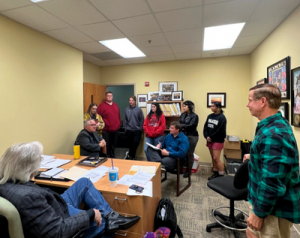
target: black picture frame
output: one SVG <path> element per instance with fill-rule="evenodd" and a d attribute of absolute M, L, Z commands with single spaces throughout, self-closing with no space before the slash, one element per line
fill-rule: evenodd
<path fill-rule="evenodd" d="M 257 81 L 256 85 L 267 83 L 267 78 L 263 78 L 263 79 Z"/>
<path fill-rule="evenodd" d="M 267 67 L 267 75 L 268 83 L 276 85 L 280 90 L 282 99 L 290 99 L 290 58 L 288 55 L 287 57 Z"/>
<path fill-rule="evenodd" d="M 284 118 L 288 121 L 289 121 L 289 106 L 288 102 L 283 102 L 279 108 L 279 110 Z"/>
<path fill-rule="evenodd" d="M 216 101 L 216 102 L 220 102 L 223 108 L 224 107 L 225 109 L 226 105 L 226 93 L 207 93 L 207 107 L 211 107 L 212 103 Z"/>
<path fill-rule="evenodd" d="M 300 67 L 298 67 L 291 70 L 291 80 L 292 88 L 291 107 L 291 124 L 296 127 L 300 127 Z"/>

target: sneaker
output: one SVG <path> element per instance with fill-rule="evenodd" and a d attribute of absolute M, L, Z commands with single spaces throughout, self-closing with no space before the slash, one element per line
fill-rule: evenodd
<path fill-rule="evenodd" d="M 128 159 L 129 153 L 129 151 L 126 151 L 124 159 L 126 159 L 124 160 Z"/>
<path fill-rule="evenodd" d="M 207 179 L 210 180 L 211 180 L 215 178 L 224 176 L 225 175 L 221 175 L 217 172 L 214 172 L 216 173 L 212 173 L 214 174 Z"/>

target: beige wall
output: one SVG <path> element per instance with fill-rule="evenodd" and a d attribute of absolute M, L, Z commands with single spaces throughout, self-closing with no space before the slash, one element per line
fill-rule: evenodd
<path fill-rule="evenodd" d="M 83 82 L 96 84 L 100 84 L 100 67 L 91 63 L 84 61 L 83 62 Z"/>
<path fill-rule="evenodd" d="M 255 85 L 257 80 L 267 77 L 267 67 L 272 64 L 288 56 L 292 57 L 291 58 L 291 69 L 295 68 L 300 66 L 300 46 L 299 42 L 300 36 L 299 26 L 300 18 L 300 7 L 298 7 L 291 16 L 286 19 L 260 46 L 252 53 L 251 58 L 251 85 Z M 253 138 L 255 130 L 258 120 L 255 118 L 251 118 L 251 137 Z M 293 127 L 295 136 L 297 141 L 300 142 L 300 128 Z M 291 112 L 291 100 L 283 100 L 289 103 L 289 111 Z M 291 120 L 291 113 L 290 117 Z"/>
<path fill-rule="evenodd" d="M 36 140 L 41 142 L 44 146 L 44 154 L 61 153 L 72 153 L 72 146 L 77 135 L 82 126 L 83 97 L 82 93 L 83 89 L 83 69 L 82 52 L 55 40 L 47 36 L 22 25 L 0 15 L 0 30 L 1 34 L 0 41 L 0 106 L 1 110 L 0 123 L 0 155 L 11 145 L 18 142 L 26 142 Z"/>
<path fill-rule="evenodd" d="M 205 141 L 202 135 L 203 126 L 207 116 L 211 112 L 207 106 L 207 92 L 227 92 L 227 106 L 224 110 L 227 118 L 227 134 L 238 135 L 242 138 L 249 138 L 250 131 L 249 124 L 250 120 L 249 113 L 246 107 L 247 99 L 247 93 L 250 86 L 250 56 L 238 56 L 234 57 L 228 57 L 192 60 L 143 64 L 119 66 L 101 67 L 101 84 L 110 84 L 135 83 L 137 94 L 145 94 L 149 91 L 158 91 L 158 86 L 159 82 L 170 81 L 174 81 L 178 82 L 178 90 L 183 90 L 184 100 L 192 100 L 196 106 L 196 112 L 199 116 L 199 124 L 198 129 L 200 137 L 195 153 L 200 156 L 201 162 L 210 162 L 210 157 L 207 149 L 205 145 Z M 138 156 L 144 156 L 141 145 L 138 151 Z M 150 82 L 150 87 L 143 86 L 145 81 Z M 147 114 L 145 108 L 143 113 Z"/>

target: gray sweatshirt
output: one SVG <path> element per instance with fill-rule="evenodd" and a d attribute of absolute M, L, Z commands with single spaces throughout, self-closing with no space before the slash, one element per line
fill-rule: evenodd
<path fill-rule="evenodd" d="M 128 106 L 125 110 L 125 114 L 123 123 L 125 130 L 143 130 L 144 116 L 142 111 L 140 107 L 134 106 L 136 107 L 132 107 Z"/>

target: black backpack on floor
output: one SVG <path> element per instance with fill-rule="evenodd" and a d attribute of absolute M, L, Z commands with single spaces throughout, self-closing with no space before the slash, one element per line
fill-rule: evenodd
<path fill-rule="evenodd" d="M 171 231 L 169 238 L 174 238 L 176 233 L 177 234 L 179 238 L 183 238 L 183 234 L 182 234 L 181 230 L 177 224 L 177 218 L 175 210 L 173 204 L 169 198 L 162 198 L 159 202 L 158 206 L 156 210 L 154 225 L 155 230 L 160 227 L 166 227 L 170 229 Z"/>

